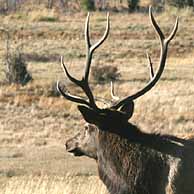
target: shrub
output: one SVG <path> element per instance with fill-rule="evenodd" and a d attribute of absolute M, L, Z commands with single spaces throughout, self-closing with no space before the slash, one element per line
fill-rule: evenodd
<path fill-rule="evenodd" d="M 93 0 L 81 0 L 80 4 L 82 9 L 86 11 L 91 11 L 95 10 L 95 1 Z"/>
<path fill-rule="evenodd" d="M 41 17 L 40 17 L 38 21 L 43 22 L 57 22 L 58 20 L 58 18 L 57 17 L 49 16 L 43 16 Z"/>
<path fill-rule="evenodd" d="M 167 0 L 166 3 L 166 4 L 174 6 L 181 8 L 182 7 L 188 6 L 192 6 L 193 8 L 194 4 L 194 1 L 192 0 Z"/>
<path fill-rule="evenodd" d="M 120 75 L 118 71 L 118 68 L 113 66 L 105 65 L 107 66 L 97 65 L 99 66 L 94 66 L 92 69 L 92 75 L 95 80 L 99 83 L 103 83 L 113 81 L 117 79 Z"/>
<path fill-rule="evenodd" d="M 128 10 L 131 11 L 129 12 L 134 11 L 138 8 L 139 0 L 128 0 Z"/>
<path fill-rule="evenodd" d="M 27 64 L 21 53 L 18 51 L 13 52 L 15 53 L 8 53 L 10 54 L 6 56 L 6 62 L 5 64 L 7 68 L 6 69 L 5 74 L 7 82 L 11 84 L 12 83 L 14 83 L 24 85 L 28 83 L 32 78 L 31 74 L 27 71 Z"/>

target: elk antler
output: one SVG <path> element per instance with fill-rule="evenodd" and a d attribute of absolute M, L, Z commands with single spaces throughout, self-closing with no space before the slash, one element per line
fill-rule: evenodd
<path fill-rule="evenodd" d="M 88 80 L 89 76 L 93 53 L 106 39 L 108 36 L 110 27 L 109 14 L 107 14 L 107 23 L 105 32 L 101 39 L 95 44 L 91 46 L 89 31 L 89 13 L 86 20 L 85 29 L 85 33 L 86 49 L 87 47 L 86 54 L 86 62 L 85 73 L 82 79 L 80 80 L 77 79 L 70 75 L 65 65 L 62 56 L 61 59 L 61 64 L 64 71 L 67 76 L 73 83 L 82 88 L 88 99 L 89 100 L 85 100 L 84 98 L 70 94 L 67 90 L 63 91 L 60 86 L 59 82 L 57 82 L 57 88 L 60 93 L 67 99 L 74 102 L 87 105 L 95 110 L 100 110 L 97 106 L 95 102 L 95 100 L 91 90 L 89 86 Z M 142 96 L 147 92 L 152 89 L 159 80 L 163 72 L 165 65 L 169 43 L 174 37 L 177 31 L 178 27 L 178 16 L 177 18 L 173 29 L 170 35 L 166 38 L 160 28 L 156 22 L 152 13 L 152 9 L 150 6 L 149 10 L 149 14 L 152 25 L 158 35 L 160 42 L 161 49 L 160 54 L 160 58 L 158 68 L 155 74 L 154 72 L 152 62 L 150 57 L 147 53 L 147 57 L 150 70 L 150 80 L 145 87 L 138 91 L 134 94 L 126 97 L 121 100 L 119 100 L 118 99 L 114 94 L 114 89 L 112 84 L 111 89 L 111 94 L 114 100 L 117 100 L 116 104 L 111 107 L 113 109 L 119 109 L 122 105 L 122 107 L 132 103 L 130 102 Z"/>
<path fill-rule="evenodd" d="M 153 88 L 160 78 L 163 72 L 165 65 L 167 55 L 168 47 L 168 46 L 170 42 L 174 37 L 177 31 L 178 27 L 178 16 L 177 18 L 173 29 L 170 35 L 166 38 L 160 28 L 156 22 L 152 13 L 152 9 L 150 6 L 149 10 L 149 14 L 152 25 L 158 35 L 160 42 L 161 47 L 159 65 L 156 73 L 154 75 L 151 59 L 148 54 L 147 58 L 148 58 L 149 63 L 150 67 L 150 76 L 151 78 L 147 85 L 145 87 L 134 94 L 130 96 L 128 96 L 121 100 L 110 108 L 117 109 L 122 106 L 125 105 L 133 100 L 137 99 L 138 98 L 143 95 L 151 89 Z"/>
<path fill-rule="evenodd" d="M 119 97 L 117 96 L 115 96 L 114 88 L 114 84 L 111 80 L 111 94 L 112 100 L 117 101 L 119 100 Z"/>
<path fill-rule="evenodd" d="M 89 76 L 92 58 L 94 51 L 105 41 L 108 36 L 110 27 L 109 14 L 107 14 L 107 23 L 105 32 L 101 39 L 95 44 L 93 45 L 91 45 L 89 32 L 89 20 L 90 16 L 88 12 L 88 14 L 85 26 L 85 31 L 86 51 L 86 62 L 85 73 L 82 79 L 81 80 L 77 80 L 77 79 L 70 75 L 64 63 L 63 58 L 62 56 L 61 59 L 61 64 L 64 71 L 69 79 L 78 86 L 82 88 L 89 100 L 89 101 L 86 100 L 80 97 L 72 95 L 67 91 L 64 92 L 61 88 L 59 82 L 57 82 L 57 88 L 60 93 L 67 99 L 74 102 L 87 105 L 88 106 L 94 109 L 98 110 L 98 108 L 95 102 L 95 100 L 91 90 L 89 86 L 88 80 Z"/>

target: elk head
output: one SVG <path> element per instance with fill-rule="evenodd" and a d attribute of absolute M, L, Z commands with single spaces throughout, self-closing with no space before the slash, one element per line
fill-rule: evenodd
<path fill-rule="evenodd" d="M 84 130 L 81 131 L 74 136 L 74 137 L 67 140 L 65 146 L 67 151 L 74 154 L 74 156 L 87 156 L 94 159 L 97 159 L 97 139 L 98 129 L 96 126 L 86 123 L 84 126 Z"/>
<path fill-rule="evenodd" d="M 63 58 L 61 60 L 62 67 L 67 77 L 76 85 L 81 88 L 86 95 L 89 100 L 70 94 L 67 90 L 63 91 L 58 81 L 57 88 L 58 90 L 66 99 L 79 104 L 78 107 L 86 122 L 96 125 L 99 129 L 99 130 L 112 132 L 120 135 L 122 130 L 126 130 L 126 126 L 128 125 L 128 120 L 132 117 L 134 110 L 134 100 L 135 100 L 142 96 L 147 92 L 151 90 L 159 80 L 162 74 L 164 69 L 167 56 L 169 42 L 174 38 L 178 28 L 178 17 L 170 35 L 166 38 L 155 20 L 152 13 L 152 9 L 150 6 L 149 13 L 151 23 L 155 30 L 159 38 L 161 50 L 160 51 L 160 55 L 159 64 L 156 72 L 154 73 L 151 59 L 148 54 L 148 58 L 150 70 L 150 81 L 141 89 L 134 94 L 128 96 L 118 101 L 109 107 L 103 108 L 98 107 L 96 103 L 88 81 L 92 59 L 93 54 L 96 49 L 103 43 L 108 36 L 110 27 L 109 15 L 107 13 L 107 23 L 105 32 L 101 39 L 97 43 L 93 45 L 91 44 L 89 30 L 89 13 L 86 20 L 85 31 L 85 38 L 87 51 L 86 56 L 86 62 L 85 73 L 82 79 L 79 80 L 70 75 L 64 63 Z"/>

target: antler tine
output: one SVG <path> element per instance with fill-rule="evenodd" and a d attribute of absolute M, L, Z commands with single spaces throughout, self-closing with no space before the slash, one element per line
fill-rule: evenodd
<path fill-rule="evenodd" d="M 103 36 L 102 37 L 96 44 L 92 45 L 91 44 L 90 40 L 89 27 L 89 21 L 90 17 L 89 12 L 86 19 L 85 28 L 85 37 L 87 53 L 86 54 L 86 66 L 85 73 L 82 79 L 80 80 L 77 79 L 72 76 L 71 76 L 66 67 L 63 60 L 63 57 L 61 57 L 61 65 L 65 73 L 69 79 L 71 81 L 78 86 L 82 88 L 83 92 L 85 93 L 89 100 L 90 101 L 86 101 L 85 99 L 78 96 L 71 95 L 68 91 L 66 91 L 64 92 L 60 87 L 59 81 L 57 84 L 57 88 L 60 93 L 67 99 L 71 101 L 87 105 L 88 106 L 93 108 L 94 109 L 98 110 L 98 108 L 95 102 L 95 99 L 89 86 L 88 80 L 90 69 L 92 59 L 92 55 L 95 49 L 97 48 L 104 42 L 108 35 L 110 26 L 109 25 L 109 14 L 107 14 L 107 21 L 106 30 Z"/>
<path fill-rule="evenodd" d="M 124 99 L 120 101 L 115 105 L 111 108 L 117 109 L 121 106 L 133 100 L 134 100 L 143 95 L 147 92 L 152 88 L 153 88 L 160 78 L 163 72 L 165 65 L 167 54 L 168 49 L 168 45 L 170 42 L 174 37 L 177 31 L 178 27 L 178 16 L 177 18 L 173 29 L 170 35 L 166 38 L 155 20 L 153 15 L 151 5 L 149 9 L 149 14 L 151 22 L 153 26 L 159 37 L 160 41 L 160 45 L 161 47 L 159 65 L 156 73 L 153 77 L 144 88 L 132 95 L 124 98 Z"/>
<path fill-rule="evenodd" d="M 165 39 L 165 37 L 163 33 L 157 23 L 153 15 L 152 11 L 152 7 L 150 5 L 149 10 L 149 15 L 151 23 L 153 27 L 157 33 L 161 42 Z"/>
<path fill-rule="evenodd" d="M 57 83 L 57 89 L 61 94 L 62 96 L 68 100 L 78 103 L 88 105 L 86 106 L 90 106 L 90 103 L 81 98 L 77 96 L 71 95 L 68 91 L 64 92 L 61 88 L 60 86 L 60 82 L 58 80 Z"/>
<path fill-rule="evenodd" d="M 110 27 L 109 12 L 108 14 L 107 12 L 107 22 L 106 29 L 103 36 L 102 37 L 98 42 L 91 47 L 91 52 L 95 52 L 93 51 L 98 48 L 106 39 L 108 36 L 110 28 Z"/>
<path fill-rule="evenodd" d="M 177 16 L 176 21 L 174 27 L 171 33 L 167 39 L 166 40 L 168 43 L 173 39 L 176 34 L 176 33 L 178 29 L 179 16 L 178 18 Z"/>
<path fill-rule="evenodd" d="M 101 39 L 95 44 L 93 45 L 92 46 L 90 40 L 89 25 L 90 17 L 89 13 L 88 13 L 85 26 L 85 36 L 87 53 L 86 54 L 86 65 L 84 77 L 83 77 L 81 82 L 82 88 L 88 97 L 90 103 L 93 108 L 97 108 L 94 97 L 88 83 L 89 76 L 91 64 L 93 53 L 95 50 L 96 49 L 104 42 L 108 35 L 110 26 L 109 25 L 109 14 L 107 14 L 107 23 L 105 32 Z"/>
<path fill-rule="evenodd" d="M 89 29 L 89 24 L 90 14 L 88 11 L 88 13 L 85 24 L 85 35 L 86 47 L 88 51 L 91 46 L 90 40 Z"/>
<path fill-rule="evenodd" d="M 87 51 L 87 53 L 86 66 L 84 79 L 87 80 L 88 80 L 90 69 L 91 62 L 93 53 L 106 39 L 108 36 L 110 28 L 109 12 L 108 14 L 107 12 L 107 22 L 106 29 L 103 36 L 102 37 L 98 42 L 93 45 L 92 46 L 90 42 L 89 27 L 89 15 L 90 17 L 89 13 L 86 20 L 85 32 L 85 36 Z"/>
<path fill-rule="evenodd" d="M 166 42 L 166 43 L 168 47 L 168 44 L 174 37 L 178 29 L 178 25 L 179 17 L 176 18 L 176 21 L 173 29 L 170 35 L 165 40 L 165 37 L 163 33 L 155 20 L 155 19 L 152 12 L 152 8 L 150 5 L 149 10 L 149 14 L 151 22 L 154 28 L 158 34 L 161 42 Z"/>
<path fill-rule="evenodd" d="M 154 76 L 153 64 L 152 63 L 151 58 L 148 53 L 146 53 L 149 67 L 150 71 L 150 78 L 151 80 Z"/>
<path fill-rule="evenodd" d="M 68 100 L 78 103 L 88 105 L 88 106 L 90 105 L 89 102 L 88 102 L 80 97 L 76 96 L 75 96 L 71 94 L 67 91 L 65 92 L 61 89 L 59 81 L 57 83 L 57 89 L 61 94 L 62 96 Z M 65 74 L 66 74 L 70 81 L 71 81 L 77 85 L 81 87 L 82 87 L 81 84 L 81 82 L 69 74 L 69 73 L 64 63 L 63 57 L 61 55 L 61 65 L 63 69 Z"/>
<path fill-rule="evenodd" d="M 61 56 L 61 65 L 64 72 L 70 80 L 71 81 L 77 85 L 80 86 L 80 81 L 75 78 L 69 74 L 69 73 L 65 65 L 63 58 L 63 56 Z"/>
<path fill-rule="evenodd" d="M 118 101 L 119 99 L 119 97 L 117 96 L 115 96 L 114 88 L 114 84 L 111 80 L 111 96 L 113 100 Z"/>
<path fill-rule="evenodd" d="M 88 13 L 85 26 L 85 36 L 87 52 L 86 55 L 86 65 L 85 72 L 84 76 L 81 81 L 81 86 L 83 90 L 86 94 L 89 99 L 90 105 L 91 106 L 96 109 L 97 109 L 97 106 L 96 106 L 94 97 L 91 90 L 89 86 L 88 80 L 90 71 L 91 64 L 93 53 L 106 39 L 108 37 L 110 26 L 109 18 L 109 14 L 107 14 L 107 23 L 105 32 L 101 39 L 95 44 L 93 45 L 92 46 L 90 40 L 89 25 L 90 17 L 89 13 Z"/>

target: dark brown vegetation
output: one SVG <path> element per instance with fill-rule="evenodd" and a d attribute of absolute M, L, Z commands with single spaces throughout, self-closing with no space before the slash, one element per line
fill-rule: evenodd
<path fill-rule="evenodd" d="M 27 64 L 25 60 L 20 51 L 16 51 L 12 53 L 9 53 L 7 59 L 5 59 L 6 61 L 6 65 L 5 63 L 6 69 L 5 73 L 6 81 L 10 84 L 19 84 L 24 85 L 28 83 L 28 82 L 32 80 L 32 76 L 30 74 L 27 69 Z"/>

